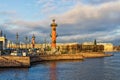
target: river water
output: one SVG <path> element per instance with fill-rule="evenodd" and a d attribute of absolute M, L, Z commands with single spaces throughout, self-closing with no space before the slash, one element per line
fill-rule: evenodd
<path fill-rule="evenodd" d="M 113 53 L 114 55 L 114 56 L 102 58 L 86 59 L 83 61 L 77 61 L 79 60 L 71 61 L 73 60 L 67 61 L 57 61 L 45 62 L 41 62 L 34 64 L 29 68 L 0 68 L 0 80 L 120 80 L 120 52 Z"/>

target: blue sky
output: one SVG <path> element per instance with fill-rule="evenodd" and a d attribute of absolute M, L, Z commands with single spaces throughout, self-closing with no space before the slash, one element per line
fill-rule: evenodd
<path fill-rule="evenodd" d="M 57 42 L 79 42 L 81 43 L 87 41 L 92 41 L 96 38 L 98 42 L 111 42 L 115 44 L 120 45 L 120 19 L 120 0 L 0 0 L 0 30 L 3 30 L 4 33 L 6 33 L 9 40 L 15 41 L 15 36 L 17 32 L 19 33 L 21 41 L 24 41 L 24 37 L 27 36 L 30 38 L 34 33 L 36 37 L 36 42 L 43 42 L 43 41 L 46 37 L 48 42 L 49 41 L 50 43 L 50 39 L 49 35 L 51 31 L 51 27 L 50 26 L 52 19 L 56 19 L 56 23 L 58 24 L 57 31 L 58 35 Z"/>

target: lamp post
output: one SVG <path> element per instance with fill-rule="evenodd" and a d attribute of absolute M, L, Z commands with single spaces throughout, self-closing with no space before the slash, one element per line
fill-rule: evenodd
<path fill-rule="evenodd" d="M 27 45 L 28 37 L 26 35 L 25 40 L 26 48 L 27 50 Z"/>
<path fill-rule="evenodd" d="M 19 36 L 17 32 L 16 35 L 16 46 L 17 50 L 19 47 L 18 43 L 19 44 L 18 40 Z"/>

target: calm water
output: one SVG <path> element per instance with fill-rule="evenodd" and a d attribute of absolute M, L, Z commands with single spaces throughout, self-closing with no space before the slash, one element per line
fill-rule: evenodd
<path fill-rule="evenodd" d="M 51 62 L 47 62 L 36 64 L 35 64 L 30 68 L 0 68 L 0 80 L 120 80 L 120 53 L 117 52 L 113 54 L 115 55 L 111 57 L 99 58 L 91 59 L 87 59 L 83 61 L 61 61 Z"/>

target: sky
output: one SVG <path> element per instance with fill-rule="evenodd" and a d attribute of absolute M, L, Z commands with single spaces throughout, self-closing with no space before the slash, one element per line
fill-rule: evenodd
<path fill-rule="evenodd" d="M 50 35 L 51 31 L 50 23 L 51 24 L 53 19 L 55 19 L 57 24 L 58 24 L 57 29 L 57 35 L 58 33 L 57 41 L 58 43 L 65 42 L 77 42 L 81 43 L 86 42 L 91 42 L 95 40 L 96 38 L 97 42 L 104 42 L 108 43 L 108 42 L 112 43 L 116 45 L 120 45 L 120 0 L 0 0 L 0 28 L 3 32 L 3 33 L 7 35 L 8 40 L 15 42 L 16 38 L 16 33 L 20 34 L 19 35 L 19 39 L 22 43 L 23 42 L 25 41 L 25 37 L 28 36 L 30 40 L 33 34 L 36 36 L 36 42 L 39 43 L 43 43 L 45 39 L 49 42 L 51 41 Z"/>

